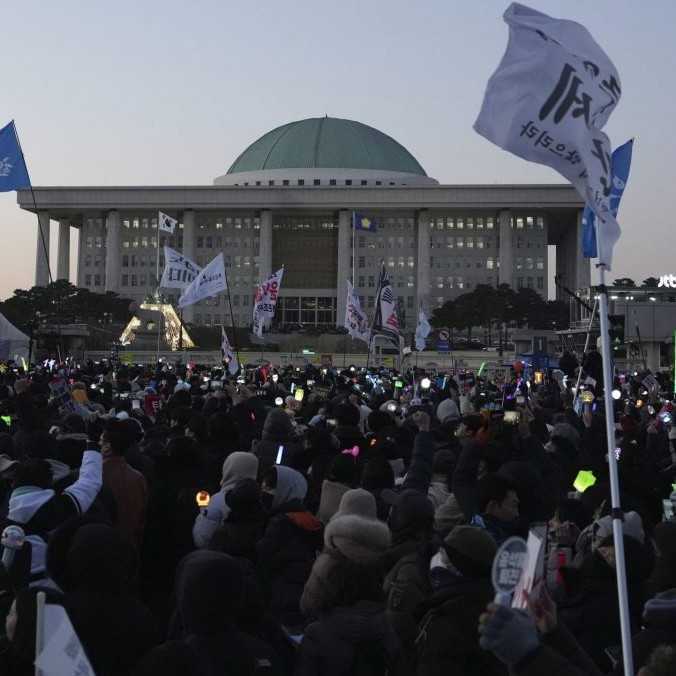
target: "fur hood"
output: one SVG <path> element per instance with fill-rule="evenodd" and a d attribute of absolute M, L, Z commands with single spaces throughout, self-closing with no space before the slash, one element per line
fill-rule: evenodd
<path fill-rule="evenodd" d="M 327 550 L 336 550 L 349 559 L 357 563 L 365 564 L 377 561 L 390 545 L 391 538 L 388 526 L 377 519 L 370 519 L 354 514 L 339 514 L 327 524 L 324 533 L 324 543 Z"/>

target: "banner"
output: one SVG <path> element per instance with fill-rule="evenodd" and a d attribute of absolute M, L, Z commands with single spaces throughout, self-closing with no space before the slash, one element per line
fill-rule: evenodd
<path fill-rule="evenodd" d="M 201 268 L 195 263 L 182 254 L 167 246 L 164 247 L 165 261 L 165 265 L 159 287 L 164 288 L 175 288 L 184 289 L 188 287 L 201 272 Z"/>
<path fill-rule="evenodd" d="M 555 19 L 523 5 L 512 3 L 503 15 L 509 27 L 509 42 L 501 63 L 488 82 L 482 107 L 474 126 L 477 132 L 503 149 L 527 160 L 549 166 L 569 180 L 596 214 L 599 245 L 599 261 L 610 271 L 613 247 L 621 232 L 611 208 L 612 177 L 610 140 L 601 130 L 621 97 L 620 79 L 616 68 L 585 27 L 573 21 Z"/>
<path fill-rule="evenodd" d="M 429 323 L 426 314 L 421 306 L 419 313 L 415 336 L 415 345 L 417 351 L 423 351 L 426 346 L 426 339 L 431 331 L 431 327 Z"/>
<path fill-rule="evenodd" d="M 370 341 L 370 332 L 366 313 L 362 310 L 359 297 L 351 282 L 347 280 L 347 294 L 344 326 L 352 338 L 364 341 L 368 344 Z"/>
<path fill-rule="evenodd" d="M 400 350 L 402 346 L 402 341 L 396 307 L 396 300 L 384 264 L 381 270 L 378 293 L 376 301 L 376 313 L 373 328 L 373 335 L 382 335 Z"/>
<path fill-rule="evenodd" d="M 283 267 L 257 287 L 255 293 L 253 313 L 253 334 L 261 338 L 263 334 L 263 328 L 265 321 L 274 317 L 277 300 L 281 285 L 284 269 Z"/>
<path fill-rule="evenodd" d="M 610 196 L 610 205 L 613 215 L 617 217 L 620 202 L 629 176 L 633 146 L 633 139 L 614 150 L 611 158 L 612 176 L 612 188 Z M 594 211 L 589 206 L 585 206 L 582 219 L 583 227 L 583 255 L 588 258 L 596 258 L 598 254 Z"/>
<path fill-rule="evenodd" d="M 178 304 L 180 308 L 186 307 L 206 298 L 213 296 L 225 291 L 227 287 L 226 283 L 223 252 L 221 252 L 208 264 L 204 267 L 198 275 L 185 290 L 179 299 Z"/>
<path fill-rule="evenodd" d="M 231 375 L 235 375 L 239 369 L 239 365 L 235 353 L 230 344 L 224 327 L 222 325 L 222 335 L 221 348 L 223 360 L 227 361 L 228 370 Z"/>

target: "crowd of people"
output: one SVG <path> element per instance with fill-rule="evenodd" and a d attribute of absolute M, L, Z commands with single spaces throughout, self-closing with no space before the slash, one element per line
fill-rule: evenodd
<path fill-rule="evenodd" d="M 428 373 L 417 370 L 257 366 L 229 377 L 227 370 L 159 362 L 156 367 L 70 362 L 25 372 L 10 365 L 0 373 L 0 528 L 21 527 L 26 540 L 15 550 L 4 540 L 0 603 L 7 631 L 0 647 L 0 673 L 20 676 L 34 673 L 37 595 L 42 591 L 49 603 L 63 606 L 97 676 L 274 674 L 296 676 L 567 674 L 574 676 L 623 673 L 602 385 L 587 378 L 577 392 L 561 373 L 512 369 L 504 382 L 472 373 Z M 631 372 L 612 383 L 621 492 L 629 605 L 636 673 L 653 676 L 676 673 L 676 524 L 669 509 L 676 464 L 670 402 L 658 380 Z M 535 525 L 546 530 L 547 550 L 542 578 L 528 594 L 526 611 L 495 604 L 491 570 L 498 547 L 513 535 L 525 537 Z"/>

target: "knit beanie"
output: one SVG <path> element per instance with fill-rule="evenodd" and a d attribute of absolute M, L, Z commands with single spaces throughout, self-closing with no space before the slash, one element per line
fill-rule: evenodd
<path fill-rule="evenodd" d="M 457 405 L 453 399 L 448 398 L 440 402 L 436 410 L 436 415 L 440 423 L 460 420 L 460 413 Z"/>
<path fill-rule="evenodd" d="M 494 558 L 497 551 L 496 543 L 486 530 L 468 525 L 462 525 L 454 527 L 444 540 L 443 547 L 451 562 L 465 577 L 486 577 L 490 575 Z"/>

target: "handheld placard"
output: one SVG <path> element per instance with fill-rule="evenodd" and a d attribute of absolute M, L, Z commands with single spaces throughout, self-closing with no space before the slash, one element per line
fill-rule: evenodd
<path fill-rule="evenodd" d="M 518 584 L 527 561 L 527 542 L 519 537 L 511 537 L 502 544 L 495 556 L 492 568 L 492 581 L 496 594 L 494 602 L 499 605 L 510 607 L 513 593 Z"/>

